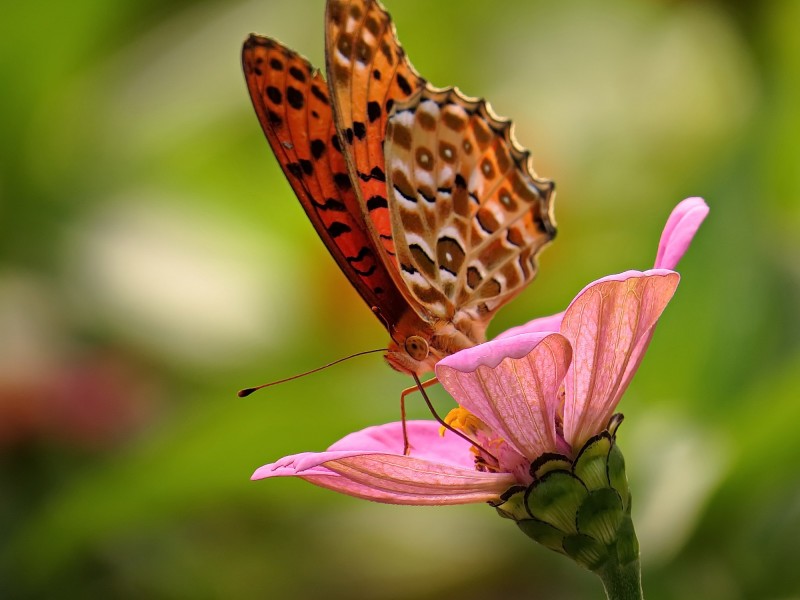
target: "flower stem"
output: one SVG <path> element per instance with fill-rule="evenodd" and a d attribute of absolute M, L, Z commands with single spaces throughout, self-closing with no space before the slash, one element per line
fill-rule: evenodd
<path fill-rule="evenodd" d="M 640 563 L 638 558 L 623 565 L 614 560 L 610 560 L 601 568 L 596 571 L 603 583 L 607 596 L 608 600 L 643 600 L 643 593 L 641 583 L 641 574 Z"/>

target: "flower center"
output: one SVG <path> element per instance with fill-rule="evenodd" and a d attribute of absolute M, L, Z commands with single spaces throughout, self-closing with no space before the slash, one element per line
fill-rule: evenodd
<path fill-rule="evenodd" d="M 450 426 L 461 431 L 470 436 L 475 436 L 482 431 L 487 431 L 486 425 L 471 413 L 460 406 L 451 410 L 444 419 L 445 423 Z M 440 435 L 444 435 L 446 428 L 440 427 Z"/>
<path fill-rule="evenodd" d="M 475 468 L 479 471 L 503 471 L 504 469 L 498 462 L 496 456 L 504 449 L 505 441 L 499 437 L 482 421 L 467 410 L 459 406 L 451 410 L 444 419 L 447 425 L 464 433 L 475 440 L 482 447 L 472 446 L 470 450 L 474 456 Z M 446 428 L 440 427 L 440 435 L 444 435 Z"/>

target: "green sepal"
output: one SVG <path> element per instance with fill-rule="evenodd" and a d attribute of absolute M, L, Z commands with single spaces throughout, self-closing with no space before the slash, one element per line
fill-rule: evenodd
<path fill-rule="evenodd" d="M 539 543 L 554 551 L 565 554 L 563 547 L 564 534 L 550 524 L 534 519 L 528 519 L 526 520 L 518 521 L 517 524 L 524 533 Z"/>
<path fill-rule="evenodd" d="M 589 439 L 579 453 L 574 463 L 573 472 L 584 484 L 590 491 L 609 487 L 609 481 L 607 471 L 607 461 L 613 441 L 609 433 L 605 431 Z"/>
<path fill-rule="evenodd" d="M 577 526 L 579 531 L 597 540 L 606 545 L 610 545 L 617 539 L 619 527 L 625 516 L 622 500 L 614 489 L 607 488 L 591 491 L 580 507 L 577 514 Z"/>
<path fill-rule="evenodd" d="M 552 471 L 529 487 L 526 497 L 526 504 L 531 515 L 535 518 L 550 524 L 565 533 L 577 533 L 576 514 L 578 509 L 588 494 L 586 488 L 574 475 L 566 471 Z"/>
<path fill-rule="evenodd" d="M 638 541 L 630 514 L 630 510 L 628 510 L 625 515 L 620 525 L 617 536 L 616 550 L 618 563 L 621 565 L 626 565 L 639 559 L 640 550 Z"/>
<path fill-rule="evenodd" d="M 610 484 L 617 492 L 622 500 L 625 510 L 628 510 L 630 504 L 629 500 L 630 494 L 628 483 L 625 471 L 625 461 L 621 451 L 615 441 L 612 445 L 609 452 L 607 462 L 607 470 Z"/>
<path fill-rule="evenodd" d="M 606 429 L 613 438 L 615 438 L 617 430 L 622 423 L 624 419 L 624 415 L 621 413 L 615 413 L 609 420 L 608 424 Z"/>
<path fill-rule="evenodd" d="M 639 546 L 631 518 L 631 497 L 625 470 L 625 461 L 616 441 L 616 433 L 622 421 L 622 415 L 618 414 L 610 419 L 607 430 L 590 438 L 579 451 L 574 461 L 560 454 L 550 453 L 541 456 L 531 464 L 530 471 L 533 482 L 522 494 L 519 486 L 509 489 L 495 506 L 502 516 L 513 519 L 526 535 L 553 551 L 569 556 L 581 566 L 597 573 L 602 579 L 610 598 L 642 598 L 639 562 Z"/>
<path fill-rule="evenodd" d="M 494 506 L 501 517 L 510 519 L 517 521 L 530 518 L 525 501 L 525 496 L 526 488 L 522 486 L 516 486 L 511 488 L 501 495 L 500 500 L 495 503 L 489 503 Z"/>
<path fill-rule="evenodd" d="M 609 555 L 609 551 L 608 547 L 591 537 L 581 534 L 575 534 L 564 537 L 563 545 L 564 551 L 579 564 L 588 569 L 593 571 L 597 569 L 607 562 Z"/>
<path fill-rule="evenodd" d="M 545 453 L 537 458 L 530 466 L 530 474 L 534 480 L 538 480 L 544 477 L 547 473 L 560 470 L 569 471 L 572 469 L 572 461 L 566 456 L 556 453 Z"/>

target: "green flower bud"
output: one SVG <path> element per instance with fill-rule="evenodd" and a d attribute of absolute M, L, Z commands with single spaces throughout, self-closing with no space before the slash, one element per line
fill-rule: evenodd
<path fill-rule="evenodd" d="M 619 572 L 623 570 L 638 574 L 639 548 L 630 514 L 631 503 L 623 456 L 616 443 L 615 433 L 622 420 L 621 415 L 615 415 L 610 421 L 607 429 L 588 440 L 573 460 L 558 454 L 545 454 L 531 465 L 531 472 L 534 482 L 525 489 L 517 487 L 508 491 L 497 508 L 501 515 L 514 520 L 525 534 L 550 549 L 570 557 L 582 566 L 601 575 L 610 571 Z"/>

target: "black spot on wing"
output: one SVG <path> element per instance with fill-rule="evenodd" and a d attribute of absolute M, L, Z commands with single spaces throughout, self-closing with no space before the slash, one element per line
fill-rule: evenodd
<path fill-rule="evenodd" d="M 372 264 L 368 269 L 363 270 L 351 265 L 354 271 L 361 276 L 368 277 L 372 275 L 376 270 L 376 265 Z"/>
<path fill-rule="evenodd" d="M 369 101 L 367 108 L 367 112 L 370 123 L 376 121 L 381 115 L 381 107 L 379 103 L 375 101 Z"/>
<path fill-rule="evenodd" d="M 331 237 L 331 238 L 335 238 L 343 234 L 351 232 L 352 230 L 349 226 L 340 222 L 336 221 L 326 228 L 326 230 Z"/>
<path fill-rule="evenodd" d="M 416 203 L 418 202 L 417 198 L 413 196 L 410 196 L 404 193 L 403 192 L 399 187 L 395 185 L 394 190 L 405 199 L 411 202 Z"/>
<path fill-rule="evenodd" d="M 328 211 L 339 212 L 346 212 L 346 207 L 342 201 L 332 198 L 326 199 L 324 203 L 320 203 L 312 198 L 312 201 L 316 207 L 322 210 Z"/>
<path fill-rule="evenodd" d="M 370 181 L 374 179 L 382 182 L 386 181 L 384 172 L 380 168 L 376 166 L 371 171 L 369 174 L 361 172 L 357 172 L 360 179 L 366 182 Z"/>
<path fill-rule="evenodd" d="M 412 275 L 418 272 L 418 271 L 415 267 L 410 265 L 406 265 L 405 263 L 401 263 L 400 265 L 401 269 L 402 270 Z"/>
<path fill-rule="evenodd" d="M 401 74 L 397 74 L 396 81 L 401 90 L 406 96 L 410 95 L 413 91 L 407 79 Z"/>
<path fill-rule="evenodd" d="M 289 85 L 286 90 L 286 97 L 287 101 L 291 107 L 298 110 L 303 108 L 304 104 L 304 97 L 302 93 L 297 89 Z"/>
<path fill-rule="evenodd" d="M 296 162 L 286 163 L 286 169 L 294 176 L 299 179 L 302 179 L 303 175 L 303 170 L 300 164 Z"/>
<path fill-rule="evenodd" d="M 388 203 L 386 198 L 378 195 L 374 195 L 368 200 L 366 204 L 368 210 L 370 211 L 375 210 L 379 208 L 388 208 Z"/>
<path fill-rule="evenodd" d="M 352 131 L 356 138 L 360 140 L 364 139 L 366 135 L 366 127 L 364 123 L 357 121 L 353 121 L 353 127 Z"/>
<path fill-rule="evenodd" d="M 335 183 L 339 189 L 346 190 L 350 189 L 352 186 L 350 178 L 347 173 L 334 173 L 333 178 Z"/>
<path fill-rule="evenodd" d="M 318 100 L 327 105 L 329 102 L 327 95 L 318 87 L 316 85 L 312 85 L 311 88 L 312 93 Z"/>
<path fill-rule="evenodd" d="M 435 203 L 436 197 L 426 192 L 426 188 L 419 188 L 417 191 L 420 196 L 427 202 L 431 204 Z"/>
<path fill-rule="evenodd" d="M 281 104 L 283 96 L 280 90 L 276 87 L 272 86 L 268 86 L 266 89 L 266 93 L 271 102 L 275 104 Z"/>
<path fill-rule="evenodd" d="M 299 159 L 299 163 L 303 171 L 307 175 L 311 175 L 313 172 L 313 165 L 310 160 L 304 159 Z"/>
<path fill-rule="evenodd" d="M 324 154 L 326 148 L 326 144 L 320 139 L 316 139 L 311 141 L 310 148 L 311 152 L 314 159 L 317 160 Z"/>

